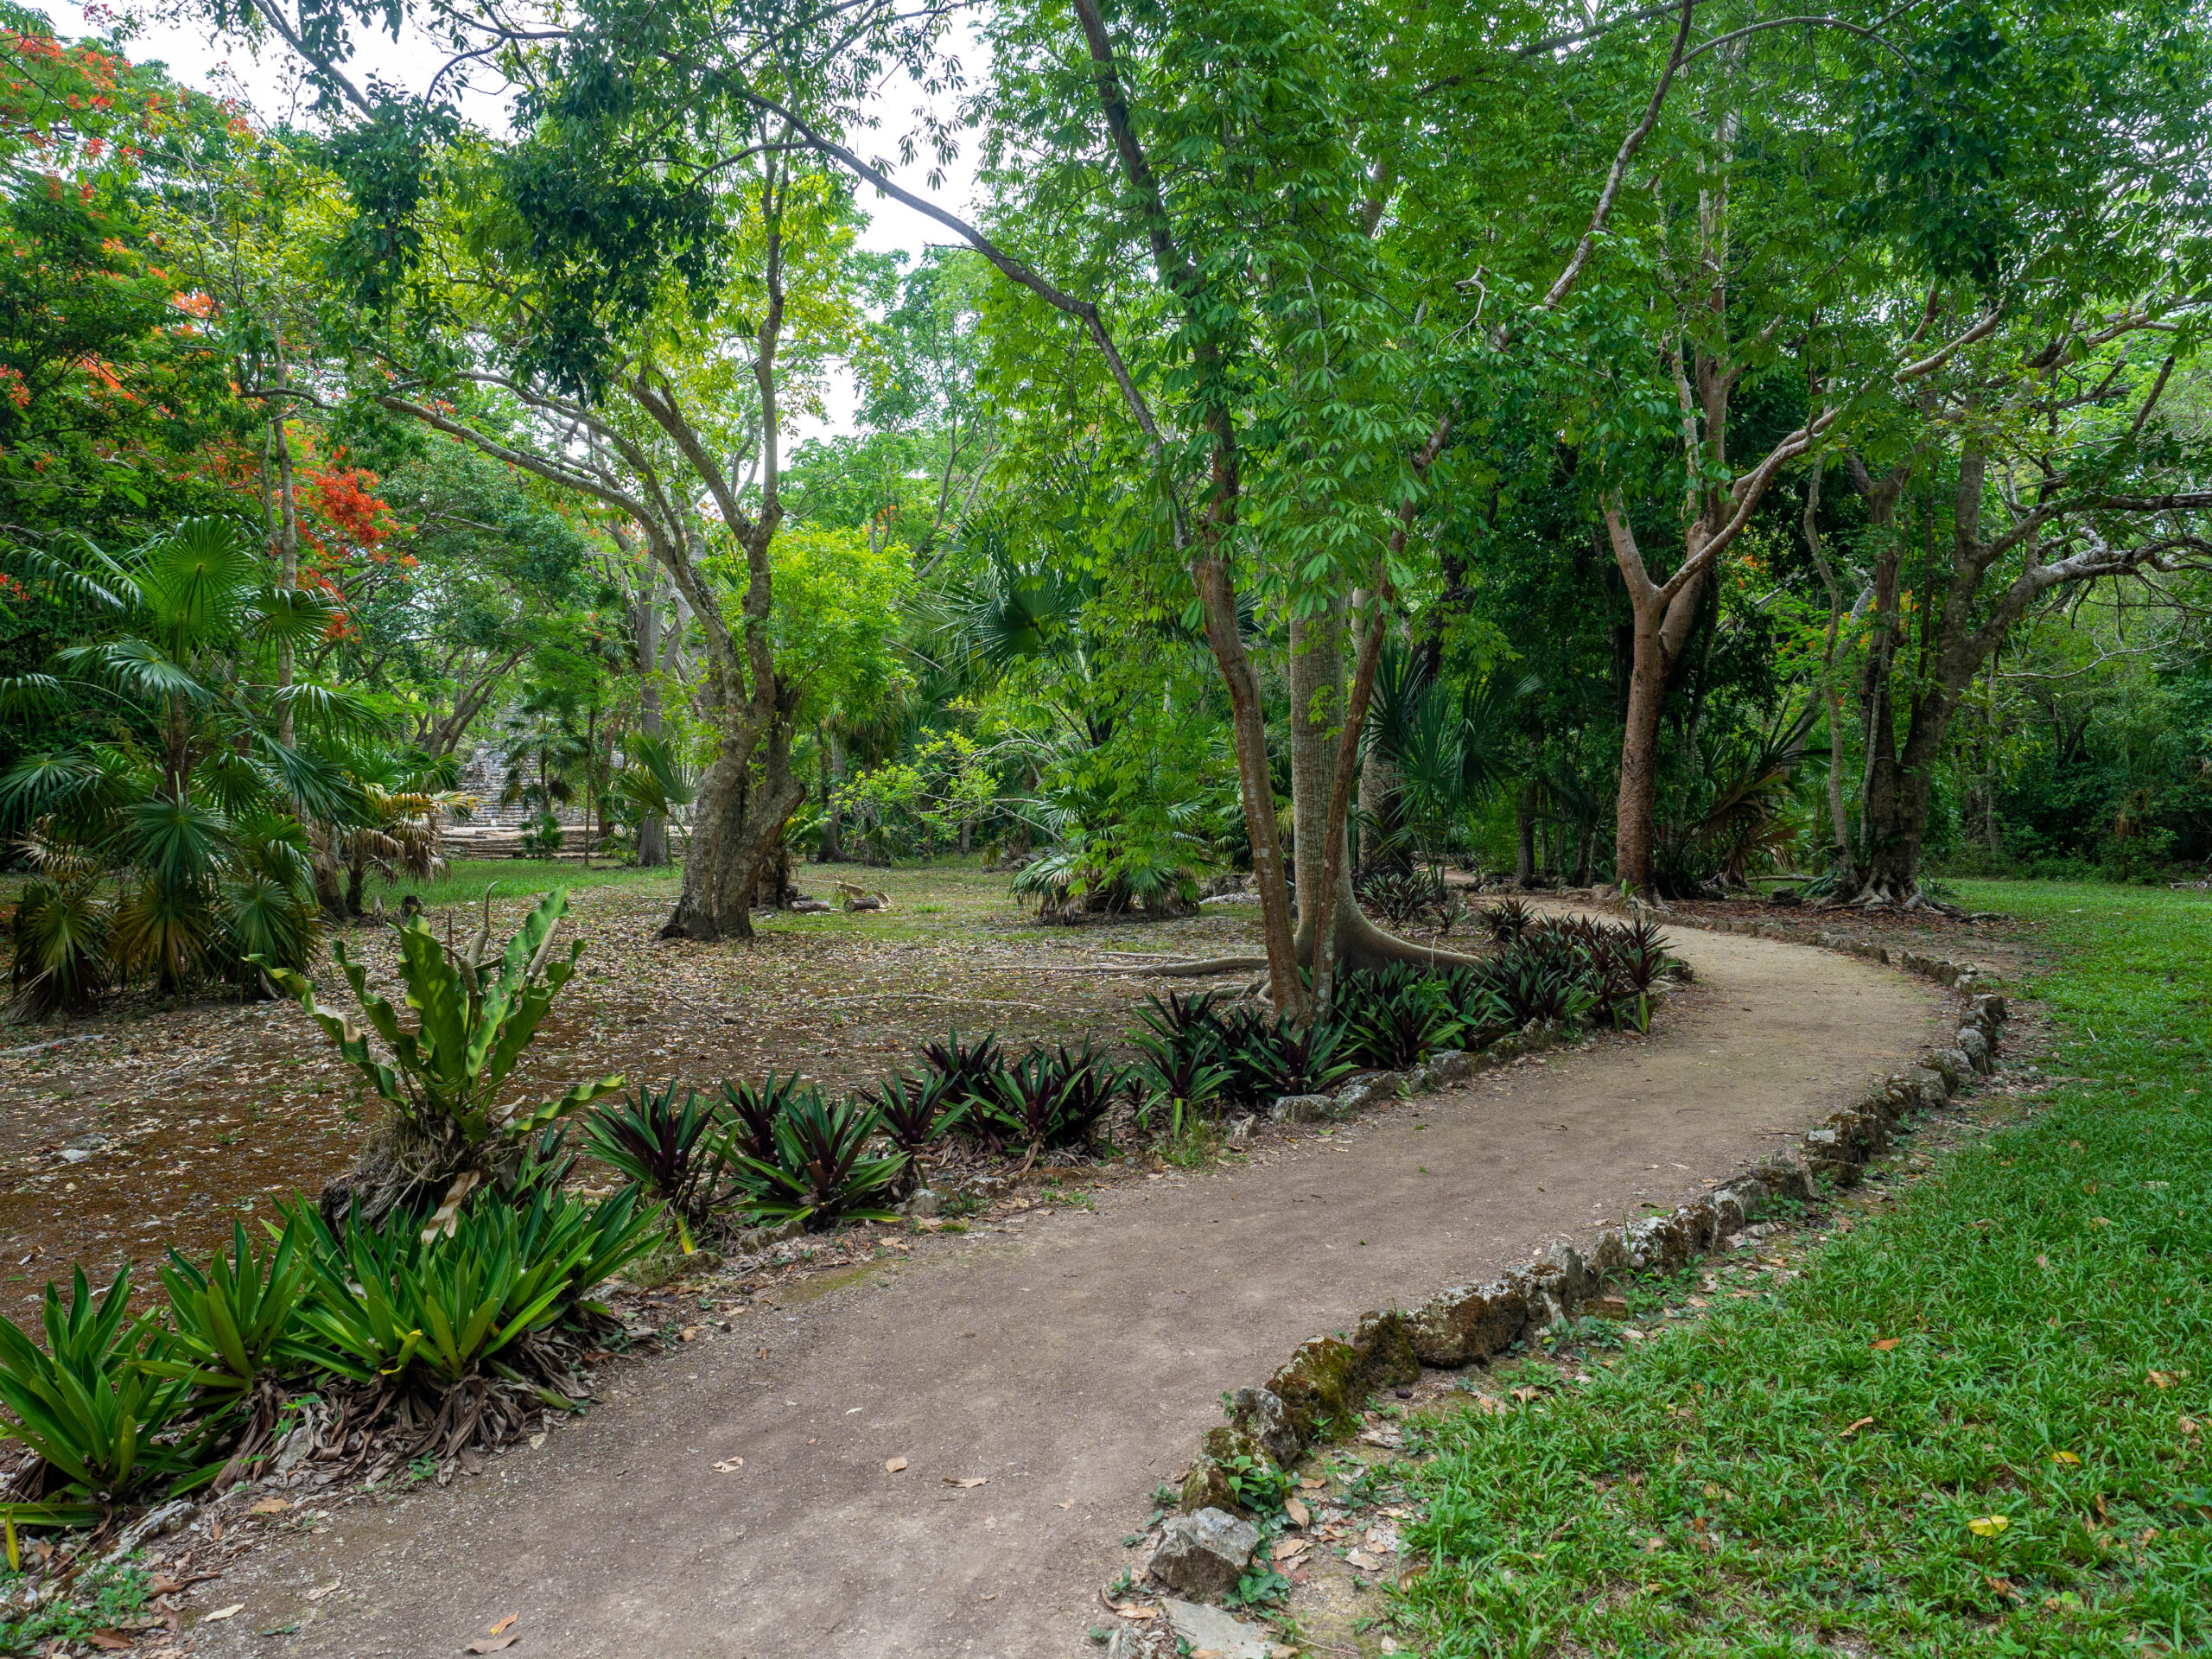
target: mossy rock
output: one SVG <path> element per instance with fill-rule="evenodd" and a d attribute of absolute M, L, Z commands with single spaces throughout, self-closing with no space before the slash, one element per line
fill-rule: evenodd
<path fill-rule="evenodd" d="M 1267 1385 L 1282 1400 L 1287 1417 L 1302 1439 L 1310 1442 L 1326 1422 L 1349 1417 L 1375 1389 L 1417 1381 L 1421 1364 L 1403 1316 L 1392 1312 L 1365 1315 L 1349 1339 L 1335 1337 L 1313 1338 L 1300 1346 Z"/>
<path fill-rule="evenodd" d="M 1188 1514 L 1209 1508 L 1222 1510 L 1233 1514 L 1240 1512 L 1240 1500 L 1229 1471 L 1210 1456 L 1202 1455 L 1194 1460 L 1183 1482 L 1179 1511 Z"/>

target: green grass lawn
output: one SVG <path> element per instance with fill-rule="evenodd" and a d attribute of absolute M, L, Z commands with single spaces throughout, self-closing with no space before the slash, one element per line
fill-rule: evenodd
<path fill-rule="evenodd" d="M 424 882 L 404 876 L 390 882 L 372 875 L 365 890 L 365 905 L 381 898 L 389 912 L 396 912 L 402 894 L 416 893 L 428 908 L 480 901 L 487 885 L 494 885 L 496 897 L 512 898 L 563 887 L 574 889 L 617 884 L 666 884 L 672 894 L 681 878 L 680 866 L 644 869 L 624 866 L 598 865 L 587 868 L 578 860 L 509 859 L 453 860 L 446 874 L 435 881 Z"/>
<path fill-rule="evenodd" d="M 2212 904 L 2202 897 L 2111 887 L 1970 882 L 1967 903 L 2018 917 L 2048 965 L 2031 987 L 2063 1032 L 2047 1103 L 2028 1120 L 1942 1157 L 1891 1207 L 1820 1249 L 1808 1274 L 1781 1293 L 1734 1304 L 1644 1346 L 1590 1383 L 1507 1415 L 1454 1414 L 1434 1439 L 1440 1455 L 1413 1478 L 1427 1514 L 1408 1534 L 1434 1566 L 1391 1601 L 1387 1628 L 1426 1655 L 2138 1655 L 2207 1651 L 2212 1628 Z"/>

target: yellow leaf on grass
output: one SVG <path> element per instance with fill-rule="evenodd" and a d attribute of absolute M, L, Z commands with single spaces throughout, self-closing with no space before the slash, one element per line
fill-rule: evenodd
<path fill-rule="evenodd" d="M 884 1465 L 887 1472 L 896 1473 L 905 1470 L 908 1465 L 908 1460 L 902 1457 L 888 1459 Z"/>
<path fill-rule="evenodd" d="M 2007 1529 L 2010 1524 L 2009 1517 L 2002 1515 L 1990 1515 L 1971 1519 L 1967 1524 L 1970 1532 L 1978 1536 L 1994 1536 Z"/>
<path fill-rule="evenodd" d="M 1860 1429 L 1873 1424 L 1877 1420 L 1872 1416 L 1866 1416 L 1855 1421 L 1841 1432 L 1840 1438 L 1849 1438 Z"/>
<path fill-rule="evenodd" d="M 1901 1339 L 1894 1338 L 1877 1339 L 1871 1344 L 1875 1351 L 1886 1352 L 1894 1350 L 1899 1345 Z"/>
<path fill-rule="evenodd" d="M 2052 1453 L 2053 1461 L 2063 1464 L 2072 1465 L 2078 1465 L 2082 1461 L 2077 1454 L 2064 1451 L 2056 1451 Z"/>

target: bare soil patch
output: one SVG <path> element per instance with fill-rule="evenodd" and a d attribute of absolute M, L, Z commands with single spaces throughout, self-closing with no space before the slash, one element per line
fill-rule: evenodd
<path fill-rule="evenodd" d="M 517 1077 L 515 1098 L 542 1098 L 585 1078 L 620 1072 L 633 1084 L 678 1077 L 708 1089 L 721 1077 L 797 1071 L 836 1090 L 869 1084 L 949 1027 L 997 1030 L 1007 1042 L 1116 1041 L 1157 982 L 1129 975 L 1052 971 L 1100 964 L 1104 951 L 1217 954 L 1256 949 L 1250 907 L 1214 906 L 1187 919 L 1121 921 L 1072 930 L 1039 925 L 1010 898 L 1007 879 L 970 862 L 865 871 L 867 886 L 892 894 L 889 911 L 765 917 L 754 941 L 707 945 L 657 938 L 677 891 L 674 874 L 577 890 L 565 929 L 590 947 Z M 102 1282 L 125 1262 L 154 1263 L 171 1247 L 200 1257 L 294 1191 L 311 1192 L 348 1166 L 378 1111 L 321 1032 L 291 1003 L 160 1005 L 147 1001 L 94 1020 L 10 1030 L 0 1068 L 0 1311 L 23 1322 L 49 1278 L 62 1280 L 75 1260 Z M 376 988 L 397 993 L 391 929 L 366 924 L 339 935 Z M 560 871 L 518 864 L 493 907 L 495 935 L 504 937 Z M 460 904 L 432 910 L 435 923 L 467 938 L 480 912 Z M 340 1007 L 351 998 L 334 963 L 315 975 L 320 996 Z M 830 877 L 810 867 L 798 885 L 827 894 Z"/>

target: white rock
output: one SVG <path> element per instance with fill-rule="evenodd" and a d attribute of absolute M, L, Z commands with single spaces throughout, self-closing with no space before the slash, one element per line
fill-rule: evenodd
<path fill-rule="evenodd" d="M 1269 1659 L 1273 1639 L 1265 1628 L 1243 1621 L 1217 1608 L 1169 1597 L 1162 1602 L 1172 1628 L 1194 1654 L 1211 1650 L 1223 1659 Z"/>

